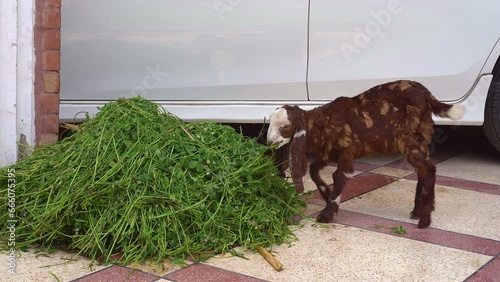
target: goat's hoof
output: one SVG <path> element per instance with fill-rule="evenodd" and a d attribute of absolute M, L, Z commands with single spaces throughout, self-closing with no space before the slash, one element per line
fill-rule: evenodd
<path fill-rule="evenodd" d="M 410 214 L 410 219 L 420 219 L 420 214 L 414 211 L 413 210 Z"/>
<path fill-rule="evenodd" d="M 420 219 L 418 223 L 418 228 L 422 229 L 425 228 L 429 227 L 431 223 L 431 220 L 430 219 L 426 220 Z"/>
<path fill-rule="evenodd" d="M 332 210 L 328 209 L 325 208 L 325 209 L 321 211 L 317 218 L 317 222 L 324 223 L 329 223 L 333 220 L 334 214 L 334 213 Z"/>
<path fill-rule="evenodd" d="M 296 187 L 296 193 L 300 194 L 304 192 L 304 190 L 305 190 L 303 186 L 301 187 Z"/>
<path fill-rule="evenodd" d="M 297 182 L 294 181 L 294 185 L 297 193 L 299 194 L 303 193 L 305 189 L 304 190 L 304 186 L 303 183 Z"/>

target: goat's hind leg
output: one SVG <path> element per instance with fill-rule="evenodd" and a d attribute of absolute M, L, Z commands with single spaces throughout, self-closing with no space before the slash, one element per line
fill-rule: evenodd
<path fill-rule="evenodd" d="M 436 174 L 436 168 L 429 156 L 429 152 L 427 146 L 420 146 L 416 147 L 407 147 L 405 154 L 405 157 L 410 164 L 416 168 L 418 179 L 415 196 L 415 205 L 410 217 L 414 219 L 419 218 L 418 227 L 421 228 L 427 228 L 431 223 L 431 214 L 434 209 L 435 191 L 434 193 Z"/>
<path fill-rule="evenodd" d="M 414 203 L 414 207 L 411 213 L 410 214 L 410 218 L 413 219 L 420 219 L 421 202 L 421 198 L 422 184 L 420 180 L 421 179 L 419 179 L 416 186 L 415 196 Z"/>
<path fill-rule="evenodd" d="M 320 193 L 326 202 L 330 198 L 330 194 L 331 194 L 330 190 L 324 180 L 320 177 L 319 172 L 320 170 L 326 166 L 325 162 L 321 160 L 316 160 L 310 165 L 309 169 L 311 178 L 316 185 Z"/>
<path fill-rule="evenodd" d="M 429 158 L 425 163 L 423 168 L 418 173 L 417 171 L 419 181 L 421 184 L 422 190 L 420 194 L 420 218 L 418 224 L 418 228 L 425 228 L 431 225 L 431 214 L 435 208 L 434 204 L 435 198 L 435 188 L 436 172 L 436 168 L 433 162 Z"/>

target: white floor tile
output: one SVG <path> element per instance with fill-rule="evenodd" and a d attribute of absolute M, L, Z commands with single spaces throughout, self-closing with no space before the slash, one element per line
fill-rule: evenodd
<path fill-rule="evenodd" d="M 437 174 L 440 175 L 462 179 L 487 183 L 500 185 L 500 157 L 496 156 L 488 157 L 484 155 L 470 154 L 463 154 L 445 161 L 437 165 Z"/>
<path fill-rule="evenodd" d="M 432 214 L 432 227 L 495 240 L 500 240 L 500 195 L 495 195 L 438 185 L 435 186 L 436 199 L 436 209 Z M 341 204 L 340 208 L 343 209 L 362 213 L 406 222 L 417 223 L 417 220 L 412 220 L 408 217 L 413 207 L 414 195 L 415 191 L 416 181 L 402 179 L 383 187 L 348 201 Z"/>

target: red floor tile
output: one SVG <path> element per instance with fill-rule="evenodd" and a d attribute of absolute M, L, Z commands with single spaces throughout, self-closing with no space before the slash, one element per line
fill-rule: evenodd
<path fill-rule="evenodd" d="M 72 281 L 77 282 L 150 282 L 158 280 L 161 277 L 140 271 L 130 269 L 125 267 L 117 266 L 112 266 L 107 268 Z"/>
<path fill-rule="evenodd" d="M 260 279 L 248 276 L 225 270 L 220 268 L 214 267 L 199 263 L 198 263 L 164 276 L 165 279 L 171 280 L 177 282 L 253 282 L 266 281 Z"/>

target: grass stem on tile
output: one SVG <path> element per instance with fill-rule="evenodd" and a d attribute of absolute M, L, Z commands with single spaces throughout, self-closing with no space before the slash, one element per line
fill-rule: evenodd
<path fill-rule="evenodd" d="M 407 234 L 407 231 L 402 225 L 398 226 L 387 226 L 375 224 L 375 228 L 379 229 L 383 228 L 392 230 L 391 231 L 391 232 L 399 235 L 403 235 Z"/>

